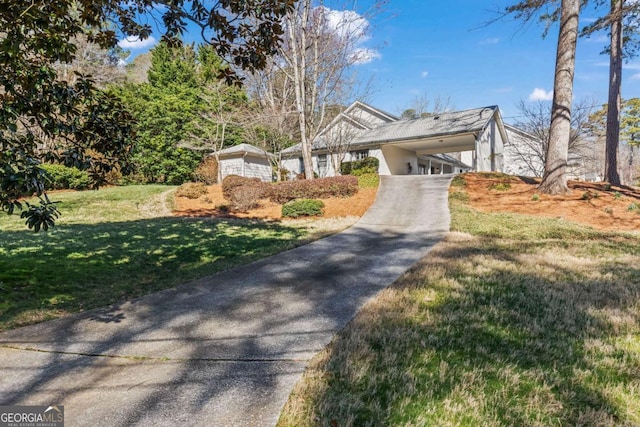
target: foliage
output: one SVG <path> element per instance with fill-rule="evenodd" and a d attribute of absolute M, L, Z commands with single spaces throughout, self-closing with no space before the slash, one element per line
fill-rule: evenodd
<path fill-rule="evenodd" d="M 219 168 L 217 160 L 213 157 L 207 156 L 203 160 L 194 172 L 195 179 L 199 182 L 202 182 L 207 185 L 212 185 L 217 183 L 218 179 L 218 168 Z"/>
<path fill-rule="evenodd" d="M 34 232 L 38 232 L 41 228 L 46 231 L 55 225 L 55 221 L 59 216 L 59 212 L 56 205 L 56 202 L 51 202 L 46 194 L 46 193 L 39 197 L 39 203 L 35 205 L 28 202 L 26 202 L 27 210 L 21 211 L 21 218 L 26 219 L 25 222 L 29 229 L 33 229 Z"/>
<path fill-rule="evenodd" d="M 297 218 L 301 216 L 321 216 L 323 213 L 324 204 L 321 200 L 309 199 L 296 199 L 298 200 L 293 200 L 286 203 L 282 206 L 282 216 L 285 217 Z"/>
<path fill-rule="evenodd" d="M 359 188 L 376 188 L 379 186 L 380 178 L 377 173 L 367 173 L 357 176 L 358 180 L 358 184 Z"/>
<path fill-rule="evenodd" d="M 364 159 L 348 162 L 343 162 L 340 166 L 342 176 L 343 175 L 352 175 L 357 176 L 363 174 L 378 173 L 379 167 L 379 160 L 375 157 L 368 157 Z"/>
<path fill-rule="evenodd" d="M 68 189 L 82 190 L 86 189 L 90 186 L 91 182 L 90 178 L 87 172 L 74 167 L 67 167 L 63 165 L 51 164 L 44 164 L 40 166 L 45 172 L 47 176 L 47 180 L 45 184 L 45 189 L 49 190 Z"/>
<path fill-rule="evenodd" d="M 270 190 L 270 185 L 257 178 L 248 178 L 236 175 L 230 175 L 224 178 L 222 185 L 223 196 L 231 202 L 233 210 L 245 211 L 257 207 L 259 200 L 268 197 Z"/>
<path fill-rule="evenodd" d="M 207 194 L 207 189 L 204 183 L 198 182 L 191 182 L 183 184 L 177 188 L 175 195 L 179 197 L 184 197 L 190 199 L 197 199 L 203 195 Z"/>
<path fill-rule="evenodd" d="M 495 183 L 490 185 L 489 188 L 491 190 L 500 191 L 500 192 L 504 191 L 508 191 L 511 187 L 511 184 L 507 182 L 505 182 L 500 183 Z"/>
<path fill-rule="evenodd" d="M 358 192 L 358 179 L 353 176 L 339 176 L 337 177 L 322 178 L 311 180 L 303 180 L 289 181 L 271 184 L 271 188 L 269 196 L 272 201 L 283 204 L 292 200 L 305 198 L 310 199 L 336 197 L 348 197 Z"/>
<path fill-rule="evenodd" d="M 44 160 L 88 170 L 95 186 L 103 184 L 105 174 L 117 167 L 122 174 L 127 174 L 132 132 L 132 118 L 117 99 L 99 90 L 89 75 L 75 75 L 73 81 L 64 81 L 65 64 L 71 64 L 77 59 L 79 42 L 84 40 L 106 50 L 114 49 L 121 35 L 144 39 L 150 35 L 151 27 L 148 20 L 161 18 L 165 29 L 164 39 L 170 44 L 176 44 L 188 21 L 197 23 L 216 51 L 240 68 L 252 70 L 263 67 L 277 45 L 282 31 L 281 18 L 293 5 L 293 0 L 275 2 L 268 0 L 252 0 L 240 2 L 218 2 L 212 7 L 207 1 L 173 2 L 160 12 L 155 2 L 136 0 L 124 2 L 82 0 L 70 2 L 35 0 L 28 2 L 12 0 L 4 2 L 0 16 L 0 133 L 0 208 L 10 213 L 21 206 L 17 199 L 24 196 L 43 193 L 45 175 L 38 165 Z M 220 69 L 220 74 L 230 80 L 236 75 L 230 68 Z"/>

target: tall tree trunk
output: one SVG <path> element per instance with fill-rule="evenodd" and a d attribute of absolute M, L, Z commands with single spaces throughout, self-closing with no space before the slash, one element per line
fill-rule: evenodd
<path fill-rule="evenodd" d="M 547 151 L 544 176 L 540 186 L 542 192 L 550 194 L 560 194 L 568 192 L 566 171 L 571 130 L 571 110 L 573 91 L 573 84 L 575 65 L 575 57 L 578 32 L 580 5 L 580 0 L 562 0 L 560 26 L 556 58 L 552 114 Z"/>
<path fill-rule="evenodd" d="M 622 30 L 623 0 L 611 0 L 610 63 L 610 71 L 608 101 L 606 135 L 605 164 L 605 180 L 614 185 L 620 185 L 621 182 L 618 170 L 618 156 L 620 129 L 621 89 L 622 57 Z"/>

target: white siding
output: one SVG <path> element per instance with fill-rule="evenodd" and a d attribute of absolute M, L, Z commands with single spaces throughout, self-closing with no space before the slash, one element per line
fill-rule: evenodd
<path fill-rule="evenodd" d="M 242 175 L 242 166 L 243 161 L 241 157 L 236 157 L 234 158 L 230 158 L 220 159 L 220 166 L 223 180 L 227 175 Z"/>
<path fill-rule="evenodd" d="M 498 128 L 498 126 L 495 120 L 491 119 L 478 141 L 476 145 L 477 152 L 475 170 L 479 172 L 486 171 L 502 171 L 503 165 L 503 146 L 504 142 Z"/>
<path fill-rule="evenodd" d="M 418 160 L 415 152 L 392 146 L 382 146 L 382 156 L 384 160 L 381 159 L 380 164 L 380 175 L 399 175 L 418 174 Z M 411 166 L 411 172 L 409 172 L 409 163 Z"/>
<path fill-rule="evenodd" d="M 244 156 L 222 158 L 220 161 L 221 172 L 223 180 L 227 175 L 236 175 L 253 178 L 258 178 L 265 182 L 272 182 L 272 169 L 268 159 L 250 155 Z"/>

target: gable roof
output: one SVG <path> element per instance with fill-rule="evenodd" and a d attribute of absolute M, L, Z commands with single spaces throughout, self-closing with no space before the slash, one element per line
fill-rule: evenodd
<path fill-rule="evenodd" d="M 241 143 L 241 144 L 229 147 L 219 151 L 218 154 L 222 156 L 231 156 L 237 154 L 251 154 L 262 157 L 266 157 L 267 155 L 271 155 L 264 150 L 260 148 L 250 144 L 245 143 Z"/>
<path fill-rule="evenodd" d="M 382 124 L 372 128 L 359 130 L 354 133 L 350 146 L 353 147 L 376 144 L 408 141 L 420 139 L 428 139 L 448 136 L 481 132 L 499 110 L 497 105 L 479 108 L 452 112 L 447 112 L 425 117 Z M 319 150 L 328 148 L 324 138 L 317 138 L 312 145 L 312 150 Z M 297 144 L 283 151 L 283 154 L 293 154 L 301 151 L 301 144 Z"/>

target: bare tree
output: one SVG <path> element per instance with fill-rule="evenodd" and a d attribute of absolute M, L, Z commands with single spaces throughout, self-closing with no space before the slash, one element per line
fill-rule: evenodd
<path fill-rule="evenodd" d="M 430 97 L 426 92 L 413 98 L 408 107 L 402 112 L 401 117 L 403 119 L 415 119 L 449 111 L 455 109 L 455 105 L 450 97 L 443 97 L 437 94 L 434 98 Z"/>
<path fill-rule="evenodd" d="M 357 80 L 351 72 L 354 65 L 370 60 L 371 51 L 358 47 L 364 36 L 369 30 L 368 18 L 375 12 L 379 11 L 384 2 L 379 0 L 364 16 L 353 11 L 354 0 L 349 8 L 344 8 L 339 11 L 326 7 L 324 1 L 301 0 L 296 3 L 295 9 L 287 14 L 284 24 L 285 30 L 284 41 L 280 50 L 281 62 L 276 62 L 292 84 L 306 179 L 313 179 L 313 170 L 311 152 L 313 141 L 332 118 L 327 115 L 327 106 L 339 104 L 350 96 L 353 88 L 357 86 Z"/>
<path fill-rule="evenodd" d="M 544 173 L 550 131 L 551 113 L 552 106 L 549 102 L 539 101 L 531 103 L 521 100 L 517 106 L 521 117 L 514 125 L 532 137 L 519 138 L 509 147 L 511 154 L 520 164 L 524 165 L 524 169 L 533 176 L 542 177 Z M 593 139 L 588 126 L 591 114 L 596 105 L 595 101 L 583 100 L 574 104 L 571 119 L 571 128 L 568 149 L 568 156 L 585 164 L 594 164 L 594 154 Z"/>

